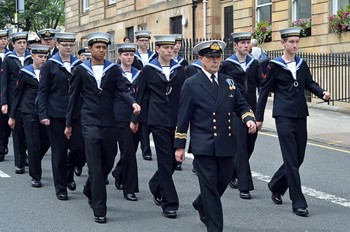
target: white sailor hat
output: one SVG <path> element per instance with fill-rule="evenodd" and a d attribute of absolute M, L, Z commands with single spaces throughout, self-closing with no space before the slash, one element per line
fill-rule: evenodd
<path fill-rule="evenodd" d="M 231 33 L 231 35 L 234 41 L 237 42 L 244 40 L 251 40 L 251 37 L 252 33 L 250 32 L 238 32 L 234 33 Z"/>
<path fill-rule="evenodd" d="M 58 43 L 59 42 L 75 42 L 76 36 L 76 34 L 75 33 L 65 32 L 57 32 L 55 33 L 55 37 Z"/>
<path fill-rule="evenodd" d="M 218 40 L 207 40 L 209 41 L 204 41 L 197 44 L 193 49 L 193 53 L 202 56 L 219 56 L 221 55 L 223 50 L 226 46 L 226 44 L 224 41 Z"/>
<path fill-rule="evenodd" d="M 38 36 L 43 39 L 53 39 L 55 37 L 55 33 L 56 33 L 59 31 L 54 29 L 48 28 L 44 28 L 46 29 L 43 29 L 37 32 Z"/>
<path fill-rule="evenodd" d="M 27 40 L 28 34 L 28 32 L 26 31 L 21 31 L 23 32 L 18 32 L 10 34 L 10 39 L 11 37 L 12 42 L 14 42 L 18 40 L 23 39 Z"/>
<path fill-rule="evenodd" d="M 78 51 L 78 55 L 81 55 L 83 53 L 89 53 L 89 52 L 88 48 L 82 48 Z"/>
<path fill-rule="evenodd" d="M 282 39 L 285 38 L 295 36 L 300 37 L 301 29 L 300 27 L 289 27 L 291 28 L 287 28 L 280 30 L 281 37 Z"/>
<path fill-rule="evenodd" d="M 165 45 L 175 45 L 175 43 L 176 35 L 156 35 L 158 36 L 154 36 L 155 40 L 155 44 L 156 46 Z"/>
<path fill-rule="evenodd" d="M 116 45 L 118 46 L 117 47 L 118 53 L 127 52 L 135 52 L 137 48 L 137 44 L 133 43 L 120 43 Z"/>
<path fill-rule="evenodd" d="M 182 42 L 183 36 L 182 34 L 174 34 L 175 38 L 175 41 L 179 41 Z"/>
<path fill-rule="evenodd" d="M 101 32 L 91 32 L 93 33 L 89 33 L 86 37 L 88 41 L 88 46 L 92 46 L 92 44 L 97 42 L 106 43 L 107 45 L 111 43 L 111 35 L 109 33 Z"/>
<path fill-rule="evenodd" d="M 151 36 L 151 32 L 149 31 L 144 30 L 136 32 L 135 31 L 135 35 L 136 39 L 142 38 L 146 38 L 150 39 L 151 38 L 150 34 Z"/>
<path fill-rule="evenodd" d="M 35 44 L 31 45 L 31 53 L 34 54 L 48 54 L 49 50 L 50 50 L 50 46 L 44 45 L 40 45 Z"/>
<path fill-rule="evenodd" d="M 0 37 L 8 37 L 8 30 L 0 30 Z"/>

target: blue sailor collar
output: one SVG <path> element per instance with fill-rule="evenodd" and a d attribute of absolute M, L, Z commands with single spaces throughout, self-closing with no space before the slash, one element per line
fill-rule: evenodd
<path fill-rule="evenodd" d="M 49 60 L 54 62 L 62 66 L 64 66 L 64 65 L 60 56 L 59 57 L 59 52 L 58 52 L 52 56 Z M 70 60 L 71 68 L 75 67 L 75 66 L 81 62 L 78 58 L 73 55 L 70 55 Z"/>
<path fill-rule="evenodd" d="M 147 48 L 148 58 L 149 62 L 151 59 L 153 59 L 156 54 L 156 53 L 148 49 Z M 140 52 L 139 52 L 137 49 L 135 53 L 134 53 L 137 59 L 142 60 Z"/>
<path fill-rule="evenodd" d="M 9 54 L 6 56 L 15 58 L 17 59 L 19 58 L 16 52 L 16 51 L 11 52 L 11 51 L 9 52 L 4 54 Z M 23 60 L 26 60 L 31 57 L 31 53 L 27 50 L 26 50 L 24 55 L 25 59 Z"/>
<path fill-rule="evenodd" d="M 163 73 L 162 66 L 160 64 L 158 59 L 153 59 L 152 61 L 146 64 L 146 66 L 149 66 L 159 71 L 159 72 Z M 181 66 L 180 64 L 175 61 L 176 60 L 171 59 L 170 62 L 170 75 L 176 68 L 180 68 Z"/>
<path fill-rule="evenodd" d="M 226 59 L 228 61 L 240 66 L 241 68 L 241 65 L 236 54 L 234 54 L 232 55 Z M 247 70 L 254 61 L 254 58 L 248 54 L 246 57 L 246 68 Z"/>
<path fill-rule="evenodd" d="M 184 58 L 182 56 L 178 55 L 177 60 L 177 61 L 180 65 L 184 60 Z"/>
<path fill-rule="evenodd" d="M 29 65 L 21 69 L 21 71 L 31 76 L 36 79 L 36 74 L 35 76 L 34 68 L 32 64 Z"/>
<path fill-rule="evenodd" d="M 200 60 L 197 59 L 196 61 L 190 64 L 191 65 L 196 67 L 200 69 L 202 68 L 202 62 L 201 64 Z"/>
<path fill-rule="evenodd" d="M 273 59 L 269 61 L 273 63 L 274 63 L 282 67 L 283 69 L 288 70 L 289 70 L 288 66 L 287 65 L 283 59 L 282 60 L 282 56 L 280 56 Z M 297 56 L 295 56 L 296 65 L 296 69 L 297 71 L 300 67 L 303 61 L 303 59 Z"/>
<path fill-rule="evenodd" d="M 6 48 L 5 47 L 4 55 L 5 53 L 5 57 L 6 57 L 12 53 L 12 51 Z"/>
<path fill-rule="evenodd" d="M 87 60 L 87 61 L 79 65 L 81 66 L 92 76 L 94 76 L 94 73 L 92 69 L 91 60 Z M 102 76 L 104 76 L 106 72 L 114 66 L 115 66 L 117 65 L 107 60 L 104 60 L 104 67 Z"/>
<path fill-rule="evenodd" d="M 131 67 L 132 79 L 132 81 L 136 80 L 139 76 L 140 72 L 141 71 L 133 67 Z M 121 65 L 118 66 L 121 68 L 122 72 L 122 75 L 126 78 L 127 78 L 126 75 L 126 74 L 122 68 L 121 67 Z"/>

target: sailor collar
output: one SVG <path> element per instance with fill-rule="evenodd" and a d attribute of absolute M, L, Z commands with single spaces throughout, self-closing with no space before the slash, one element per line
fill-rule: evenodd
<path fill-rule="evenodd" d="M 282 56 L 280 56 L 270 61 L 271 62 L 276 64 L 280 66 L 284 69 L 287 70 L 291 70 L 288 67 L 288 66 L 282 58 Z M 297 56 L 295 56 L 296 68 L 297 71 L 300 67 L 303 61 L 303 59 Z"/>
<path fill-rule="evenodd" d="M 13 53 L 4 53 L 9 55 L 6 56 L 18 59 L 19 58 L 16 52 L 16 51 L 11 52 Z M 31 55 L 29 51 L 27 50 L 26 50 L 24 55 L 25 59 L 23 60 L 26 60 L 31 57 Z"/>
<path fill-rule="evenodd" d="M 62 66 L 64 66 L 63 62 L 60 56 L 59 57 L 59 53 L 57 53 L 53 55 L 49 60 L 54 62 Z M 71 67 L 73 67 L 79 63 L 80 63 L 80 60 L 76 57 L 72 55 L 70 55 L 70 61 Z"/>
<path fill-rule="evenodd" d="M 146 66 L 149 66 L 153 68 L 162 73 L 163 73 L 162 67 L 159 62 L 158 59 L 153 59 L 151 62 L 146 64 Z M 181 66 L 180 64 L 175 61 L 176 60 L 171 59 L 170 62 L 170 75 L 176 68 L 180 68 Z"/>
<path fill-rule="evenodd" d="M 21 69 L 21 71 L 33 77 L 34 78 L 36 78 L 35 71 L 34 73 L 34 68 L 32 64 L 29 65 Z"/>
<path fill-rule="evenodd" d="M 232 55 L 226 59 L 226 60 L 239 66 L 240 67 L 241 67 L 241 63 L 240 63 L 236 54 L 234 54 Z M 246 68 L 247 70 L 254 61 L 254 58 L 248 54 L 246 57 L 246 61 L 245 59 L 246 64 Z"/>
<path fill-rule="evenodd" d="M 132 79 L 133 81 L 138 78 L 139 74 L 140 74 L 140 70 L 137 69 L 133 67 L 131 67 Z M 121 68 L 121 65 L 118 66 L 120 67 L 122 71 L 122 75 L 126 78 L 127 78 L 126 75 L 125 71 Z"/>
<path fill-rule="evenodd" d="M 91 60 L 89 60 L 79 65 L 81 66 L 92 76 L 94 76 L 94 73 L 92 69 Z M 115 66 L 117 65 L 107 60 L 104 60 L 104 65 L 103 72 L 102 76 L 104 76 L 106 72 L 114 66 Z"/>

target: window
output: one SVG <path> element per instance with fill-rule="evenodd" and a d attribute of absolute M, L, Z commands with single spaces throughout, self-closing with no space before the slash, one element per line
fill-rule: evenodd
<path fill-rule="evenodd" d="M 229 6 L 224 8 L 224 40 L 228 45 L 228 46 L 232 47 L 231 33 L 233 32 L 233 6 Z"/>
<path fill-rule="evenodd" d="M 108 0 L 108 5 L 115 4 L 117 1 L 118 0 Z"/>
<path fill-rule="evenodd" d="M 336 14 L 338 10 L 343 9 L 345 10 L 347 5 L 349 5 L 350 4 L 350 0 L 333 0 L 333 14 Z"/>
<path fill-rule="evenodd" d="M 302 19 L 306 19 L 311 18 L 311 0 L 294 0 L 292 1 L 293 7 L 293 20 Z"/>
<path fill-rule="evenodd" d="M 109 61 L 114 62 L 116 63 L 117 61 L 116 51 L 115 38 L 115 33 L 116 32 L 112 31 L 107 32 L 111 35 L 111 43 L 108 47 L 108 51 L 107 58 Z"/>
<path fill-rule="evenodd" d="M 126 28 L 126 36 L 129 37 L 131 43 L 135 42 L 134 41 L 134 27 L 130 27 Z"/>
<path fill-rule="evenodd" d="M 138 25 L 138 31 L 147 30 L 147 24 L 140 24 L 142 25 Z"/>
<path fill-rule="evenodd" d="M 170 18 L 170 34 L 182 34 L 182 25 L 181 20 L 182 22 L 182 16 L 178 16 Z"/>
<path fill-rule="evenodd" d="M 267 21 L 271 20 L 271 11 L 272 5 L 271 0 L 256 0 L 256 21 L 260 22 L 260 21 L 264 20 Z"/>
<path fill-rule="evenodd" d="M 82 0 L 82 12 L 84 13 L 88 11 L 89 11 L 89 0 Z"/>

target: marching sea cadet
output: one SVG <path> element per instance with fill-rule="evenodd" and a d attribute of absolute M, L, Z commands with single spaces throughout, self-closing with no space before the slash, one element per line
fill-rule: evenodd
<path fill-rule="evenodd" d="M 49 59 L 59 51 L 57 47 L 56 48 L 56 43 L 55 34 L 60 31 L 57 31 L 59 30 L 49 28 L 45 28 L 37 32 L 37 33 L 41 40 L 41 44 L 50 46 L 50 50 L 49 52 L 48 59 Z"/>
<path fill-rule="evenodd" d="M 234 82 L 231 77 L 218 72 L 220 67 L 222 52 L 226 45 L 223 41 L 217 40 L 210 40 L 198 44 L 194 47 L 193 52 L 198 54 L 203 67 L 199 73 L 187 79 L 183 85 L 181 92 L 177 126 L 174 145 L 176 149 L 175 156 L 177 161 L 183 161 L 185 158 L 185 148 L 188 128 L 190 127 L 190 137 L 192 149 L 194 156 L 193 164 L 197 172 L 200 188 L 200 193 L 193 203 L 193 207 L 199 212 L 200 220 L 207 226 L 207 230 L 211 232 L 223 231 L 223 214 L 221 198 L 232 176 L 234 165 L 234 147 L 232 131 L 234 113 L 238 114 L 247 127 L 249 133 L 255 133 L 256 129 L 253 112 L 251 111 L 250 107 L 242 97 Z"/>

